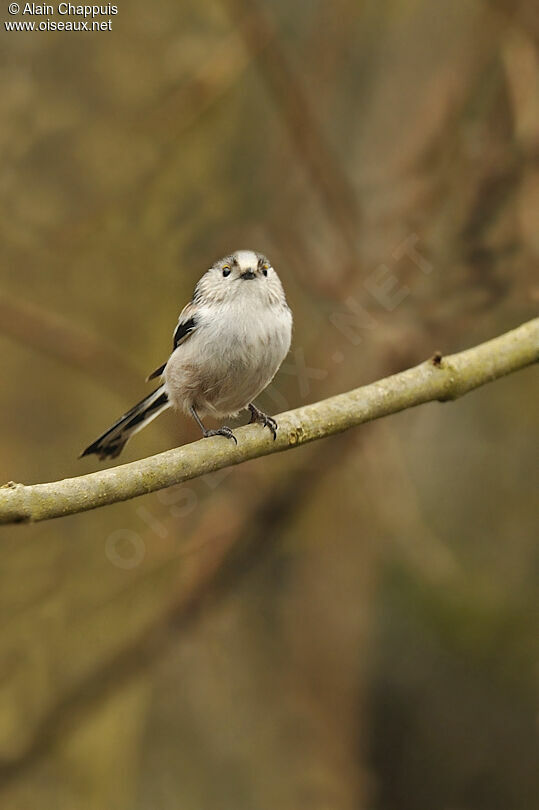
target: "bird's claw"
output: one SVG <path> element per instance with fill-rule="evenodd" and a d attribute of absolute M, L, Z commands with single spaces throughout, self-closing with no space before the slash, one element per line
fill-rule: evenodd
<path fill-rule="evenodd" d="M 251 416 L 249 424 L 254 423 L 258 423 L 265 427 L 268 427 L 272 434 L 274 442 L 276 440 L 277 430 L 277 423 L 275 419 L 261 411 L 250 403 L 249 408 L 251 412 Z"/>
<path fill-rule="evenodd" d="M 204 438 L 215 436 L 224 436 L 229 439 L 232 439 L 237 446 L 237 440 L 231 428 L 227 426 L 224 426 L 218 429 L 208 430 L 204 430 Z"/>

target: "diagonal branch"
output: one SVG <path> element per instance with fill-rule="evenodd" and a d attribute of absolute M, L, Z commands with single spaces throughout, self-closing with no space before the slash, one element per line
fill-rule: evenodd
<path fill-rule="evenodd" d="M 278 437 L 274 442 L 268 432 L 259 426 L 249 426 L 237 429 L 238 446 L 219 437 L 206 439 L 141 460 L 106 470 L 56 482 L 26 486 L 12 483 L 0 488 L 0 524 L 43 520 L 81 512 L 129 499 L 198 477 L 208 473 L 258 457 L 285 450 L 339 433 L 363 423 L 431 401 L 455 399 L 482 385 L 539 361 L 539 317 L 501 336 L 460 353 L 443 358 L 439 355 L 413 368 L 351 391 L 280 415 Z"/>
<path fill-rule="evenodd" d="M 330 220 L 335 224 L 346 249 L 345 255 L 349 268 L 355 266 L 355 262 L 360 212 L 353 186 L 335 158 L 315 115 L 314 109 L 303 89 L 271 18 L 264 5 L 256 0 L 225 0 L 224 4 L 228 9 L 249 52 L 258 65 L 261 75 L 273 99 L 299 158 L 309 173 L 315 185 L 319 190 Z M 271 41 L 271 48 L 261 48 L 260 43 Z"/>
<path fill-rule="evenodd" d="M 109 390 L 131 394 L 140 383 L 140 373 L 126 362 L 123 356 L 114 348 L 113 344 L 75 325 L 65 318 L 0 290 L 0 336 L 4 336 L 80 371 L 84 372 Z"/>

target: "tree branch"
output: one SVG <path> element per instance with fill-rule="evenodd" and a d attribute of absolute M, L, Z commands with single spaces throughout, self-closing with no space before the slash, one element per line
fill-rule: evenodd
<path fill-rule="evenodd" d="M 43 520 L 81 512 L 129 499 L 198 477 L 208 473 L 258 457 L 281 451 L 336 434 L 369 421 L 430 401 L 455 399 L 484 384 L 539 361 L 539 317 L 501 336 L 463 352 L 443 358 L 439 354 L 417 366 L 374 383 L 278 416 L 279 427 L 276 442 L 263 427 L 251 425 L 236 430 L 238 446 L 219 437 L 206 439 L 147 458 L 113 468 L 61 481 L 27 486 L 10 483 L 0 489 L 0 524 Z"/>
<path fill-rule="evenodd" d="M 84 372 L 109 390 L 118 393 L 130 394 L 140 382 L 140 374 L 135 368 L 130 366 L 112 344 L 92 333 L 81 329 L 60 315 L 46 311 L 36 305 L 10 295 L 0 289 L 0 334 L 80 371 Z"/>

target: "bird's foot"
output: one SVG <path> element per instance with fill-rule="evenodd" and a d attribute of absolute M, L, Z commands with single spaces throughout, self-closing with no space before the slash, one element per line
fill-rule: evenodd
<path fill-rule="evenodd" d="M 206 438 L 214 436 L 223 436 L 234 441 L 237 445 L 237 440 L 231 428 L 227 426 L 224 426 L 218 429 L 211 429 L 213 430 L 204 429 L 203 433 L 203 437 Z"/>
<path fill-rule="evenodd" d="M 275 441 L 277 433 L 277 422 L 270 416 L 261 411 L 255 406 L 253 404 L 249 404 L 249 409 L 251 413 L 251 416 L 249 424 L 254 423 L 258 423 L 266 427 L 268 427 L 272 434 Z"/>

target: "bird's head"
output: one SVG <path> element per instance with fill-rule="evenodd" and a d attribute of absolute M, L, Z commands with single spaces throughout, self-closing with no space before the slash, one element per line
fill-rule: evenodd
<path fill-rule="evenodd" d="M 269 261 L 263 254 L 250 250 L 239 250 L 218 261 L 206 272 L 197 285 L 194 296 L 194 301 L 199 302 L 228 303 L 241 302 L 247 305 L 249 301 L 265 301 L 269 304 L 285 301 L 283 289 L 277 274 Z"/>

